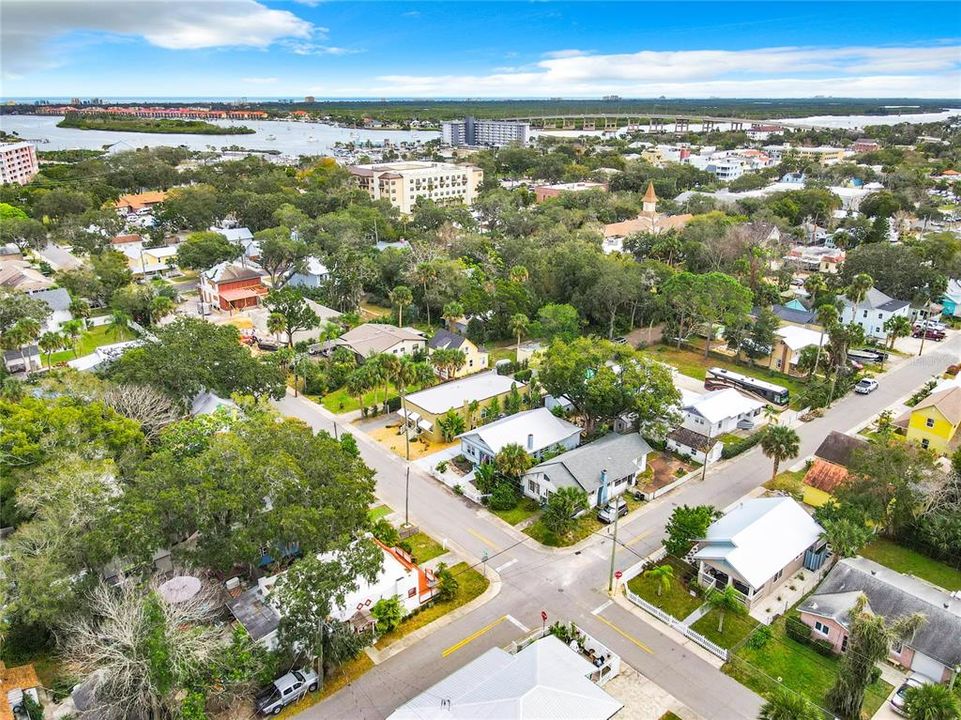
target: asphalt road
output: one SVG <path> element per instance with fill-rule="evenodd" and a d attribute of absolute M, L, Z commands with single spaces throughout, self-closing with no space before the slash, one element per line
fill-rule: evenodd
<path fill-rule="evenodd" d="M 542 609 L 550 620 L 573 621 L 607 645 L 633 667 L 702 716 L 714 720 L 754 720 L 763 700 L 661 631 L 607 599 L 611 543 L 603 532 L 574 548 L 559 551 L 544 548 L 411 466 L 409 472 L 409 520 L 462 555 L 479 563 L 486 554 L 491 577 L 500 577 L 500 591 L 493 599 L 390 658 L 346 688 L 298 716 L 304 720 L 319 718 L 377 719 L 386 717 L 398 706 L 493 646 L 506 646 L 540 624 Z M 619 526 L 615 566 L 625 569 L 660 546 L 666 520 L 676 505 L 710 504 L 724 509 L 769 479 L 772 465 L 757 448 L 708 471 L 705 481 L 690 481 L 674 492 L 652 502 Z M 908 394 L 960 357 L 961 335 L 953 333 L 942 344 L 929 343 L 923 357 L 910 359 L 880 378 L 880 388 L 868 396 L 851 395 L 839 401 L 824 417 L 797 427 L 801 440 L 800 459 L 811 455 L 830 430 L 847 431 Z M 377 472 L 377 497 L 398 512 L 404 512 L 407 463 L 360 433 L 355 433 L 364 460 Z M 276 404 L 282 413 L 303 419 L 317 430 L 334 431 L 335 417 L 315 403 L 290 395 Z"/>

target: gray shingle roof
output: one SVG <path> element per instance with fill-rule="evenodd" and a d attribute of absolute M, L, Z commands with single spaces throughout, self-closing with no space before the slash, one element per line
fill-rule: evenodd
<path fill-rule="evenodd" d="M 234 616 L 244 627 L 253 640 L 259 640 L 269 635 L 279 627 L 280 616 L 274 608 L 264 601 L 259 587 L 255 586 L 228 603 L 228 607 Z"/>
<path fill-rule="evenodd" d="M 601 470 L 607 470 L 608 478 L 612 481 L 637 472 L 639 459 L 651 452 L 651 448 L 638 433 L 621 434 L 611 433 L 593 442 L 571 450 L 531 468 L 530 473 L 543 473 L 556 486 L 577 486 L 589 493 L 599 488 Z"/>
<path fill-rule="evenodd" d="M 853 453 L 857 450 L 865 447 L 869 444 L 866 440 L 835 431 L 831 431 L 814 453 L 816 457 L 843 467 L 848 467 Z"/>
<path fill-rule="evenodd" d="M 47 304 L 53 312 L 68 311 L 71 301 L 68 291 L 63 288 L 53 288 L 32 293 L 31 297 L 41 300 Z"/>
<path fill-rule="evenodd" d="M 431 349 L 458 349 L 467 340 L 462 336 L 443 329 L 439 329 L 429 340 L 428 345 Z"/>
<path fill-rule="evenodd" d="M 906 644 L 948 666 L 953 666 L 961 662 L 961 599 L 953 597 L 943 590 L 909 575 L 904 575 L 865 558 L 857 557 L 841 560 L 828 574 L 817 590 L 799 609 L 811 612 L 818 611 L 809 609 L 812 604 L 826 604 L 838 613 L 838 598 L 824 597 L 843 593 L 851 598 L 862 592 L 866 596 L 871 609 L 876 614 L 891 619 L 918 613 L 924 614 L 926 621 Z"/>

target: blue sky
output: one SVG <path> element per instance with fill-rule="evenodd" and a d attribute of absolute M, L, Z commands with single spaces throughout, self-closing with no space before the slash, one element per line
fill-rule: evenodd
<path fill-rule="evenodd" d="M 2 0 L 3 96 L 80 96 L 483 97 L 596 97 L 612 93 L 628 97 L 720 97 L 895 96 L 961 98 L 961 3 L 867 2 L 842 3 L 782 2 L 713 3 L 497 2 L 322 2 L 316 0 Z"/>

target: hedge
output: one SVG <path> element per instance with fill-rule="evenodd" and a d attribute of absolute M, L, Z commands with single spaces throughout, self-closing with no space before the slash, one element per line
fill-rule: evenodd
<path fill-rule="evenodd" d="M 764 435 L 763 429 L 745 438 L 724 443 L 722 450 L 722 459 L 730 459 L 748 450 L 761 442 Z"/>
<path fill-rule="evenodd" d="M 810 642 L 811 628 L 798 617 L 794 615 L 787 617 L 785 624 L 785 630 L 788 637 L 803 644 L 807 644 Z"/>

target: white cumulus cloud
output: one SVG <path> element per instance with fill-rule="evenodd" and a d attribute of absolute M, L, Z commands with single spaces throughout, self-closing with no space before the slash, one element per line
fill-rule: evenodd
<path fill-rule="evenodd" d="M 563 97 L 596 97 L 613 93 L 633 97 L 671 96 L 676 97 L 800 97 L 818 95 L 877 97 L 957 97 L 961 82 L 961 46 L 948 44 L 919 47 L 782 47 L 734 50 L 639 51 L 635 53 L 601 54 L 568 49 L 546 54 L 534 64 L 516 68 L 497 68 L 486 74 L 413 75 L 399 73 L 379 76 L 365 86 L 337 88 L 337 93 L 389 96 Z"/>
<path fill-rule="evenodd" d="M 269 8 L 252 0 L 2 0 L 2 62 L 5 75 L 16 77 L 33 70 L 55 67 L 67 61 L 66 49 L 71 35 L 84 34 L 105 37 L 140 38 L 157 47 L 175 50 L 188 50 L 223 47 L 243 47 L 266 48 L 282 40 L 293 39 L 309 40 L 322 31 L 289 11 Z"/>

